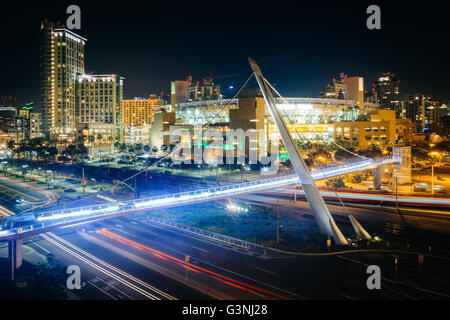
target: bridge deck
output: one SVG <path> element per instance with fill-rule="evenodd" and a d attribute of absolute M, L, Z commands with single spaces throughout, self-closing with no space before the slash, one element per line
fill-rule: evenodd
<path fill-rule="evenodd" d="M 201 202 L 216 200 L 228 197 L 286 186 L 299 183 L 299 179 L 297 175 L 288 175 L 232 185 L 222 186 L 189 192 L 179 193 L 142 199 L 123 201 L 111 204 L 92 205 L 78 208 L 43 212 L 36 215 L 29 225 L 0 230 L 0 240 L 18 239 L 49 231 L 49 230 L 60 227 L 74 225 L 121 215 L 157 209 L 191 204 Z M 352 163 L 342 166 L 336 167 L 332 167 L 311 172 L 314 180 L 320 180 L 362 170 L 366 170 L 375 167 L 394 163 L 394 159 L 389 157 L 376 160 L 370 159 Z"/>

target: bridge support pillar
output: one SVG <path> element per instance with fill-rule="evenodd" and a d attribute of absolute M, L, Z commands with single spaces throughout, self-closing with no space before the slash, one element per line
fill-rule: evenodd
<path fill-rule="evenodd" d="M 377 167 L 372 170 L 373 180 L 374 189 L 376 190 L 380 190 L 381 188 L 381 182 L 382 174 L 381 167 Z"/>
<path fill-rule="evenodd" d="M 15 276 L 16 270 L 20 268 L 22 264 L 22 258 L 23 254 L 22 245 L 22 240 L 9 240 L 8 243 L 8 255 L 9 273 L 10 273 L 9 277 L 11 281 L 15 281 Z"/>
<path fill-rule="evenodd" d="M 393 178 L 395 183 L 396 178 L 398 185 L 409 184 L 412 182 L 411 165 L 411 147 L 393 147 L 393 157 L 395 161 L 393 165 Z"/>

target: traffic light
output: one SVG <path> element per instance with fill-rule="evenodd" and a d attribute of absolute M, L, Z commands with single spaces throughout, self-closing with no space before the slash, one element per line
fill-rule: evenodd
<path fill-rule="evenodd" d="M 67 178 L 68 177 L 64 175 L 63 177 L 63 181 L 66 181 Z"/>
<path fill-rule="evenodd" d="M 47 175 L 47 181 L 49 181 L 50 182 L 52 178 L 52 176 L 51 175 Z"/>
<path fill-rule="evenodd" d="M 35 176 L 32 176 L 31 179 L 33 181 L 37 180 L 36 179 Z"/>
<path fill-rule="evenodd" d="M 87 186 L 87 180 L 83 180 L 82 182 L 82 186 L 85 187 Z"/>

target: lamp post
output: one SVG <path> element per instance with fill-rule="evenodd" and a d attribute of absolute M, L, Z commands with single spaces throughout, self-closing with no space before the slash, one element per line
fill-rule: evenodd
<path fill-rule="evenodd" d="M 432 175 L 431 176 L 431 181 L 432 188 L 431 192 L 433 197 L 434 195 L 434 163 L 432 163 L 431 167 L 431 171 Z"/>

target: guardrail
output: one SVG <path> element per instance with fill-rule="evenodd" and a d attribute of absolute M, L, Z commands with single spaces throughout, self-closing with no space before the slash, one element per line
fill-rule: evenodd
<path fill-rule="evenodd" d="M 221 242 L 226 244 L 248 250 L 255 244 L 240 239 L 225 235 L 199 228 L 182 224 L 164 219 L 148 215 L 147 220 L 166 226 L 167 226 L 189 233 L 211 240 Z"/>
<path fill-rule="evenodd" d="M 111 204 L 104 204 L 52 211 L 35 214 L 35 220 L 39 223 L 34 223 L 26 226 L 0 230 L 0 238 L 42 229 L 60 224 L 62 225 L 74 221 L 99 218 L 137 210 L 152 209 L 172 205 L 181 205 L 201 201 L 205 201 L 217 199 L 225 197 L 284 186 L 299 183 L 299 179 L 297 175 L 286 175 L 239 184 L 216 187 L 194 191 L 178 193 L 134 200 L 122 201 Z M 316 180 L 348 173 L 394 162 L 392 158 L 386 157 L 381 159 L 373 160 L 369 159 L 362 161 L 351 163 L 337 167 L 331 167 L 318 170 L 312 172 L 312 177 Z"/>

